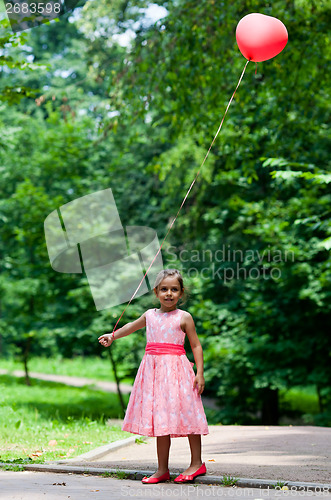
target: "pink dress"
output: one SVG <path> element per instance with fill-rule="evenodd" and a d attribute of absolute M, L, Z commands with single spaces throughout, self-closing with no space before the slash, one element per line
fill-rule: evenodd
<path fill-rule="evenodd" d="M 194 363 L 190 362 L 185 354 L 156 354 L 145 352 L 137 373 L 131 393 L 124 420 L 122 430 L 141 435 L 150 436 L 158 436 L 169 435 L 173 437 L 183 437 L 189 434 L 207 435 L 209 431 L 201 397 L 198 393 L 197 383 L 193 390 L 195 374 L 193 368 Z M 185 352 L 183 346 L 186 333 L 179 327 L 184 311 L 179 309 L 164 313 L 154 309 L 149 309 L 146 313 L 146 333 L 147 343 L 154 343 L 177 344 L 174 350 Z"/>

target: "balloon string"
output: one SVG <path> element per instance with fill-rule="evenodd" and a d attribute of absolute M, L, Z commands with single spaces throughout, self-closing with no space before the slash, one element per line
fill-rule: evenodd
<path fill-rule="evenodd" d="M 244 75 L 247 66 L 249 62 L 248 59 L 240 77 L 236 87 L 229 101 L 219 127 L 217 131 L 205 157 L 190 187 L 185 196 L 176 216 L 173 220 L 166 234 L 158 251 L 146 272 L 133 295 L 117 321 L 113 330 L 115 332 L 116 327 L 124 313 L 139 289 L 141 284 L 144 280 L 145 277 L 160 251 L 174 223 L 177 218 L 179 213 L 187 198 L 204 164 L 215 141 L 222 127 L 225 117 L 233 99 L 238 88 Z"/>

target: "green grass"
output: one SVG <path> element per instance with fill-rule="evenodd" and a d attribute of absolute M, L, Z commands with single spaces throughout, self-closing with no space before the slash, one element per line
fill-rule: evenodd
<path fill-rule="evenodd" d="M 280 404 L 281 408 L 285 411 L 291 412 L 295 412 L 299 414 L 315 414 L 319 413 L 319 404 L 315 386 L 309 386 L 305 387 L 297 387 L 290 389 L 286 391 L 280 391 Z"/>
<path fill-rule="evenodd" d="M 320 411 L 318 397 L 315 385 L 311 385 L 307 386 L 297 386 L 287 390 L 279 390 L 279 408 L 280 412 L 279 425 L 324 425 L 328 426 L 328 422 L 324 421 L 320 424 L 316 424 L 315 415 L 318 415 Z M 220 410 L 208 408 L 204 408 L 209 425 L 217 425 L 224 419 L 224 406 L 222 406 Z M 253 425 L 261 425 L 260 416 L 257 412 L 253 416 Z M 241 421 L 240 425 L 252 425 L 252 423 L 242 423 Z M 236 425 L 235 421 L 232 419 L 232 425 Z"/>
<path fill-rule="evenodd" d="M 131 436 L 131 434 L 121 431 L 120 426 L 110 426 L 106 424 L 109 418 L 122 418 L 117 394 L 107 393 L 91 390 L 86 387 L 82 388 L 69 387 L 62 384 L 40 381 L 33 378 L 31 387 L 25 385 L 24 379 L 8 376 L 0 376 L 0 461 L 20 458 L 25 460 L 29 457 L 35 460 L 55 460 L 75 457 L 90 450 L 108 443 Z M 129 396 L 124 394 L 124 401 L 127 405 Z"/>
<path fill-rule="evenodd" d="M 29 360 L 29 370 L 32 372 L 83 377 L 99 380 L 115 381 L 110 362 L 109 357 L 100 357 L 96 356 L 92 357 L 80 357 L 82 356 L 70 359 L 56 358 L 34 357 Z M 23 370 L 24 368 L 22 363 L 14 359 L 8 359 L 0 358 L 0 368 L 11 372 L 15 370 Z M 121 382 L 133 384 L 133 379 L 123 379 Z"/>
<path fill-rule="evenodd" d="M 228 476 L 224 475 L 221 480 L 221 484 L 225 486 L 232 486 L 236 485 L 237 482 L 239 478 L 231 477 L 233 476 Z"/>

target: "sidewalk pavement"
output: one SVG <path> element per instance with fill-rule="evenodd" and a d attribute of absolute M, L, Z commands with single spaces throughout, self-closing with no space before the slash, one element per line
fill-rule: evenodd
<path fill-rule="evenodd" d="M 0 500 L 62 500 L 66 499 L 73 500 L 118 500 L 130 498 L 137 500 L 145 500 L 149 499 L 158 500 L 196 500 L 216 498 L 227 500 L 233 500 L 239 497 L 252 500 L 277 500 L 280 496 L 289 498 L 294 496 L 306 500 L 331 500 L 331 493 L 324 492 L 320 493 L 313 491 L 298 491 L 287 490 L 279 491 L 254 488 L 237 488 L 204 484 L 189 484 L 179 485 L 173 482 L 145 485 L 139 481 L 130 479 L 122 480 L 117 478 L 83 474 L 53 473 L 46 472 L 42 473 L 25 471 L 24 472 L 0 471 Z"/>
<path fill-rule="evenodd" d="M 331 493 L 331 429 L 325 427 L 303 426 L 252 426 L 218 425 L 209 427 L 209 434 L 202 437 L 202 460 L 207 466 L 207 475 L 196 478 L 195 483 L 201 482 L 205 484 L 220 484 L 223 476 L 238 478 L 237 486 L 263 487 L 261 488 L 276 486 L 278 481 L 290 486 L 296 485 L 301 488 L 310 489 L 327 488 Z M 56 462 L 57 466 L 64 465 L 83 470 L 115 470 L 125 471 L 137 479 L 147 475 L 152 475 L 157 469 L 156 438 L 144 438 L 145 443 L 139 444 L 134 441 L 139 435 L 134 435 L 127 440 L 102 447 L 76 458 Z M 190 465 L 190 451 L 188 438 L 171 438 L 169 461 L 170 474 L 176 476 Z"/>

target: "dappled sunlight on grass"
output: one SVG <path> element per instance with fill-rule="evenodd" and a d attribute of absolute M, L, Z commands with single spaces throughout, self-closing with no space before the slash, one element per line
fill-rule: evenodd
<path fill-rule="evenodd" d="M 0 376 L 0 424 L 1 428 L 0 449 L 0 460 L 30 457 L 35 460 L 44 459 L 48 460 L 75 457 L 94 448 L 116 440 L 131 436 L 131 434 L 122 431 L 119 425 L 107 425 L 108 419 L 122 418 L 121 410 L 117 394 L 108 393 L 92 390 L 86 387 L 81 388 L 69 387 L 63 384 L 33 380 L 31 386 L 25 385 L 24 379 L 7 376 Z M 124 395 L 125 405 L 128 401 L 128 395 Z"/>

